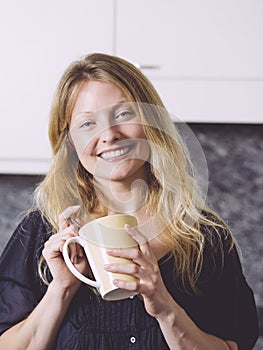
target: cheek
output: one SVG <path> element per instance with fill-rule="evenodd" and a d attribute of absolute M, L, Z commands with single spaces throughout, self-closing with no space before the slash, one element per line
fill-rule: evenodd
<path fill-rule="evenodd" d="M 90 142 L 86 142 L 82 140 L 82 141 L 78 139 L 73 142 L 79 161 L 82 165 L 88 172 L 92 174 L 94 173 L 95 163 L 97 159 L 95 155 L 93 155 L 94 145 Z"/>
<path fill-rule="evenodd" d="M 144 152 L 143 150 L 144 154 L 143 153 L 145 164 L 151 161 L 151 150 L 149 145 L 148 142 L 146 147 L 144 147 Z"/>
<path fill-rule="evenodd" d="M 81 163 L 81 164 L 89 174 L 94 175 L 97 167 L 97 162 L 93 159 L 92 158 L 87 156 L 83 153 L 82 154 L 79 158 L 79 163 Z"/>
<path fill-rule="evenodd" d="M 132 137 L 143 139 L 145 140 L 146 138 L 146 136 L 144 132 L 143 128 L 141 124 L 133 124 L 130 129 L 130 133 L 134 136 Z"/>
<path fill-rule="evenodd" d="M 79 135 L 72 137 L 72 141 L 79 158 L 80 160 L 83 156 L 92 155 L 95 145 L 95 142 L 91 139 L 88 138 L 84 135 L 79 134 Z"/>
<path fill-rule="evenodd" d="M 149 159 L 151 152 L 151 148 L 149 143 L 145 136 L 146 135 L 142 132 L 138 137 L 138 139 L 142 140 L 140 142 L 140 149 L 142 156 L 142 157 L 145 161 Z"/>

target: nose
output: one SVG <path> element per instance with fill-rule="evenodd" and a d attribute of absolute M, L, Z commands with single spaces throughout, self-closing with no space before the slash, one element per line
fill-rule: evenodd
<path fill-rule="evenodd" d="M 100 138 L 103 144 L 104 143 L 111 143 L 120 139 L 120 131 L 119 131 L 117 126 L 111 126 L 109 127 L 108 127 L 101 132 Z"/>

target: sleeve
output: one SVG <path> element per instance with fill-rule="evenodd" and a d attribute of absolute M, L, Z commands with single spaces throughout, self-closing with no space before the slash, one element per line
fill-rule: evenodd
<path fill-rule="evenodd" d="M 22 220 L 10 239 L 0 259 L 0 334 L 17 323 L 26 318 L 35 307 L 44 294 L 45 287 L 41 282 L 39 277 L 37 268 L 39 259 L 41 255 L 44 243 L 47 238 L 48 232 L 38 212 L 32 212 Z"/>
<path fill-rule="evenodd" d="M 203 318 L 209 332 L 218 336 L 226 340 L 232 340 L 238 343 L 238 350 L 251 350 L 256 342 L 258 335 L 258 321 L 256 307 L 253 292 L 247 282 L 243 272 L 236 246 L 229 250 L 230 245 L 229 234 L 223 233 L 223 257 L 220 249 L 216 249 L 216 253 L 211 246 L 210 251 L 206 253 L 204 264 L 206 272 L 206 277 L 213 270 L 212 277 L 206 287 L 206 291 L 204 294 L 204 304 L 203 312 L 206 316 Z M 212 268 L 212 259 L 214 259 L 214 268 Z"/>
<path fill-rule="evenodd" d="M 216 336 L 222 339 L 235 341 L 238 345 L 238 350 L 251 350 L 256 342 L 258 335 L 258 320 L 254 297 L 253 293 L 244 276 L 236 246 L 231 249 L 232 237 L 228 231 L 222 229 L 222 232 L 217 232 L 221 235 L 222 241 L 216 232 L 210 227 L 205 227 L 202 231 L 205 237 L 205 248 L 203 254 L 203 259 L 202 270 L 196 285 L 198 291 L 194 292 L 188 284 L 183 284 L 179 275 L 175 280 L 171 277 L 171 272 L 176 268 L 174 265 L 174 259 L 171 259 L 161 265 L 162 276 L 168 290 L 178 304 L 182 307 L 197 326 L 205 332 Z"/>
<path fill-rule="evenodd" d="M 226 255 L 224 273 L 219 283 L 229 290 L 229 303 L 233 313 L 232 320 L 234 327 L 235 325 L 234 335 L 235 333 L 234 339 L 238 344 L 240 350 L 251 350 L 255 344 L 258 337 L 258 321 L 254 295 L 252 290 L 248 284 L 242 270 L 240 260 L 235 246 L 232 251 Z"/>

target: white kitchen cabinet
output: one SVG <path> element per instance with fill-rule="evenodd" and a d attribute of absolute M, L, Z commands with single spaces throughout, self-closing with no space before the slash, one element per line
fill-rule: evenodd
<path fill-rule="evenodd" d="M 162 0 L 132 0 L 116 0 L 115 53 L 138 64 L 155 85 L 170 112 L 185 121 L 200 122 L 233 122 L 254 123 L 263 122 L 263 40 L 263 0 Z"/>
<path fill-rule="evenodd" d="M 42 1 L 26 0 L 9 0 L 1 3 L 0 8 L 0 40 L 1 44 L 0 67 L 1 84 L 0 89 L 1 98 L 0 109 L 1 127 L 0 150 L 0 173 L 14 173 L 39 174 L 44 173 L 48 170 L 51 154 L 47 133 L 50 106 L 57 82 L 64 70 L 73 60 L 77 59 L 90 52 L 98 51 L 112 54 L 113 46 L 113 0 L 51 0 Z"/>
<path fill-rule="evenodd" d="M 141 66 L 143 71 L 155 85 L 170 112 L 178 119 L 189 122 L 263 123 L 263 43 L 263 0 L 146 0 L 142 1 L 136 0 L 54 0 L 39 1 L 29 0 L 11 0 L 0 3 L 0 31 L 1 53 L 0 57 L 1 93 L 0 113 L 1 127 L 0 150 L 0 173 L 13 173 L 38 174 L 45 173 L 49 167 L 51 154 L 47 133 L 49 113 L 52 98 L 58 79 L 69 64 L 87 53 L 96 51 L 119 55 Z"/>

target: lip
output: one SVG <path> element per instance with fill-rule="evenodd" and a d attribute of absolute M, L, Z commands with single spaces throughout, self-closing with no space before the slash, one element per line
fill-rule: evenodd
<path fill-rule="evenodd" d="M 104 150 L 98 154 L 98 158 L 99 157 L 106 161 L 111 161 L 120 160 L 121 158 L 125 158 L 129 153 L 135 146 L 135 144 L 128 144 L 130 145 L 125 145 L 117 147 L 109 148 Z"/>

